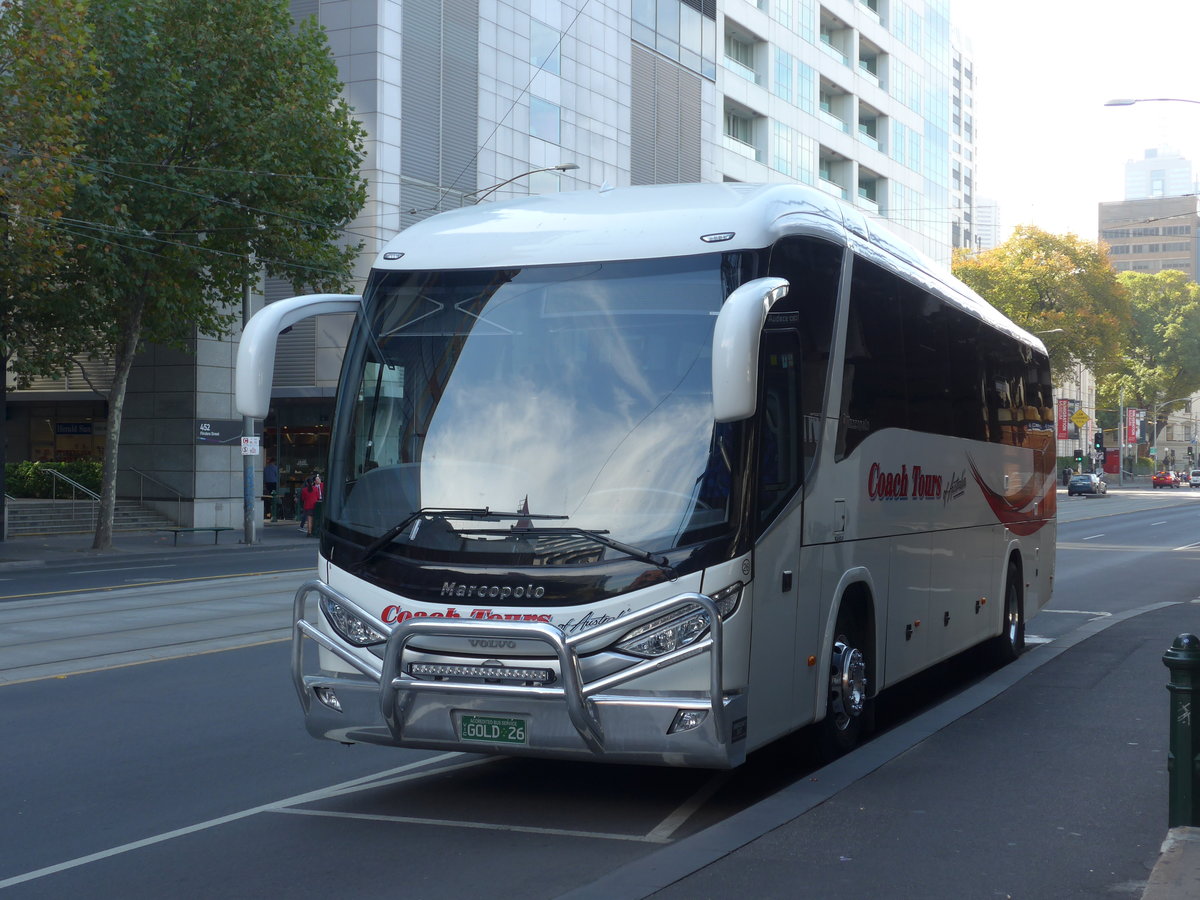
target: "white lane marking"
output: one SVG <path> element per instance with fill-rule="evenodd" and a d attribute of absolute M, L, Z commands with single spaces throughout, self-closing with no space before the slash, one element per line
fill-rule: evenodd
<path fill-rule="evenodd" d="M 1200 548 L 1200 542 L 1190 544 L 1179 547 L 1174 548 L 1173 547 L 1174 551 L 1178 551 L 1191 550 Z"/>
<path fill-rule="evenodd" d="M 1164 525 L 1168 523 L 1164 520 L 1165 521 L 1160 521 L 1151 523 L 1151 527 L 1160 525 Z"/>
<path fill-rule="evenodd" d="M 518 832 L 547 835 L 641 842 L 664 843 L 669 839 L 654 839 L 648 836 L 613 833 L 578 831 L 542 827 L 487 823 L 456 820 L 445 820 L 415 817 L 316 810 L 282 807 L 268 811 L 287 814 L 407 824 L 429 825 L 456 828 L 510 832 Z"/>
<path fill-rule="evenodd" d="M 1097 539 L 1105 536 L 1104 533 L 1101 533 L 1090 536 L 1082 538 L 1081 540 L 1086 541 Z"/>
<path fill-rule="evenodd" d="M 1025 639 L 1025 644 L 1041 645 L 1051 643 L 1054 639 L 1052 638 L 1026 634 Z"/>
<path fill-rule="evenodd" d="M 362 777 L 336 785 L 237 812 L 121 845 L 9 878 L 0 882 L 0 890 L 153 845 L 193 834 L 236 821 L 264 812 L 273 811 L 296 804 L 316 801 L 348 791 L 352 786 L 361 785 L 379 778 L 385 778 L 418 768 L 433 765 L 463 754 L 450 752 L 371 775 Z"/>
<path fill-rule="evenodd" d="M 107 568 L 88 570 L 73 570 L 70 574 L 94 574 L 98 573 L 105 574 L 114 572 L 129 571 L 140 571 L 150 569 L 173 568 L 177 567 L 176 564 L 162 564 L 156 565 L 133 566 L 114 568 Z"/>
<path fill-rule="evenodd" d="M 722 772 L 711 778 L 696 791 L 682 804 L 673 811 L 645 836 L 646 841 L 657 842 L 668 842 L 673 834 L 705 803 L 728 781 L 732 773 Z"/>
<path fill-rule="evenodd" d="M 1041 612 L 1083 615 L 1099 618 L 1108 617 L 1113 613 L 1106 612 L 1079 610 L 1073 610 L 1055 609 L 1046 608 Z"/>

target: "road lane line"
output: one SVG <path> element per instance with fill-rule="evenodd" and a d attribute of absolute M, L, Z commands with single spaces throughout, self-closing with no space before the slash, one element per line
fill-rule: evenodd
<path fill-rule="evenodd" d="M 1104 532 L 1094 535 L 1082 538 L 1083 541 L 1088 541 L 1100 538 L 1105 536 Z"/>
<path fill-rule="evenodd" d="M 292 636 L 262 640 L 234 646 L 212 648 L 180 653 L 170 656 L 162 656 L 85 669 L 39 675 L 17 680 L 8 681 L 0 680 L 0 690 L 5 687 L 52 679 L 64 679 L 77 676 L 154 663 L 176 660 L 217 653 L 246 649 L 291 641 Z M 40 665 L 54 665 L 48 663 L 22 667 L 30 668 Z M 0 678 L 2 680 L 4 672 L 0 669 Z"/>
<path fill-rule="evenodd" d="M 498 824 L 460 820 L 445 820 L 415 817 L 288 808 L 278 808 L 267 811 L 285 814 L 406 824 L 442 826 L 440 827 L 527 833 L 544 835 L 574 837 L 647 843 L 666 843 L 668 839 L 653 839 L 647 836 L 631 834 L 578 831 L 545 827 Z"/>
<path fill-rule="evenodd" d="M 1109 612 L 1078 610 L 1052 609 L 1047 608 L 1042 610 L 1043 613 L 1050 613 L 1071 614 L 1091 616 L 1095 618 L 1101 618 L 1113 615 Z"/>
<path fill-rule="evenodd" d="M 122 584 L 104 587 L 82 588 L 9 595 L 0 595 L 0 601 L 28 599 L 86 593 L 102 593 L 125 590 L 131 587 L 146 587 L 188 583 L 193 582 L 283 574 L 290 574 L 300 572 L 315 572 L 315 566 L 306 566 L 301 568 L 278 570 L 265 570 L 260 572 L 238 573 L 218 575 L 209 575 L 126 584 Z"/>
<path fill-rule="evenodd" d="M 178 564 L 161 564 L 159 565 L 131 566 L 112 568 L 106 568 L 87 570 L 72 570 L 71 575 L 85 574 L 108 573 L 126 571 L 133 571 L 149 569 L 166 568 L 175 568 Z"/>
<path fill-rule="evenodd" d="M 732 772 L 722 772 L 711 778 L 645 836 L 649 842 L 667 842 L 680 827 L 730 779 Z"/>
<path fill-rule="evenodd" d="M 226 815 L 114 847 L 19 875 L 0 881 L 0 890 L 24 883 L 178 838 L 187 836 L 247 818 L 262 813 L 301 803 L 316 801 L 373 778 L 387 777 L 462 755 L 458 753 L 445 753 L 369 776 L 365 776 L 325 788 Z"/>

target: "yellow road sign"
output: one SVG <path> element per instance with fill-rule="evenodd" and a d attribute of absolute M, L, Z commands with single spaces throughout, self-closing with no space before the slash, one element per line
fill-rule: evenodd
<path fill-rule="evenodd" d="M 1071 416 L 1071 420 L 1078 428 L 1082 428 L 1089 422 L 1091 417 L 1086 414 L 1082 409 L 1079 409 Z"/>

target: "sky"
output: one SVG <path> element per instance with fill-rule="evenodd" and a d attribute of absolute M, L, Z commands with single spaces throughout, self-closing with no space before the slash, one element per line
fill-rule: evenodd
<path fill-rule="evenodd" d="M 1193 178 L 1200 174 L 1200 103 L 1172 102 L 1141 103 L 1128 107 L 1104 107 L 1105 100 L 1116 98 L 1176 98 L 1200 101 L 1200 2 L 1188 0 L 951 0 L 951 22 L 965 38 L 974 60 L 976 80 L 977 170 L 976 196 L 998 201 L 1002 240 L 1016 225 L 1031 224 L 1055 233 L 1072 233 L 1089 240 L 1096 239 L 1098 202 L 1123 200 L 1125 162 L 1142 158 L 1146 149 L 1168 146 L 1193 162 Z"/>

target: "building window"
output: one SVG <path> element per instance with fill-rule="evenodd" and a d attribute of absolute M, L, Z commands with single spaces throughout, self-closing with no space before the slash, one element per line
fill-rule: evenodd
<path fill-rule="evenodd" d="M 530 96 L 530 121 L 529 130 L 530 136 L 556 144 L 560 143 L 560 120 L 561 114 L 560 107 L 537 97 Z"/>
<path fill-rule="evenodd" d="M 754 145 L 754 124 L 752 119 L 734 110 L 726 110 L 725 117 L 725 135 L 746 144 Z"/>
<path fill-rule="evenodd" d="M 727 27 L 725 38 L 725 62 L 726 68 L 753 83 L 760 83 L 760 78 L 757 69 L 757 42 L 747 36 L 731 32 Z"/>
<path fill-rule="evenodd" d="M 558 31 L 539 21 L 532 19 L 530 33 L 530 62 L 542 71 L 554 74 L 559 74 L 559 46 L 560 36 Z"/>
<path fill-rule="evenodd" d="M 793 99 L 793 57 L 782 49 L 776 48 L 775 73 L 772 87 L 776 96 L 790 103 Z"/>

